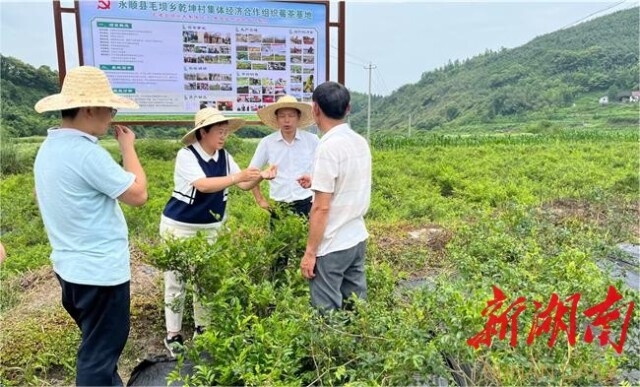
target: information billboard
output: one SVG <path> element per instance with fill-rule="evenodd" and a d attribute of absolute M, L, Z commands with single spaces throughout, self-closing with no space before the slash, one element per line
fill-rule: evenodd
<path fill-rule="evenodd" d="M 289 94 L 303 101 L 310 101 L 313 88 L 327 79 L 327 59 L 328 3 L 273 1 L 183 1 L 103 0 L 98 1 L 80 1 L 78 17 L 83 60 L 84 64 L 98 67 L 106 72 L 116 93 L 137 101 L 141 108 L 132 113 L 139 115 L 191 115 L 202 107 L 212 106 L 231 115 L 253 115 L 257 109 L 274 102 L 282 95 Z"/>

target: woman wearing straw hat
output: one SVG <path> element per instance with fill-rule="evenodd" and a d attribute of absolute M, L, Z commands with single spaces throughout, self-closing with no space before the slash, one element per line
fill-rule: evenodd
<path fill-rule="evenodd" d="M 122 154 L 123 168 L 116 163 L 107 151 L 97 143 L 98 137 L 106 134 L 117 108 L 138 108 L 134 101 L 115 95 L 105 73 L 95 67 L 83 66 L 68 71 L 61 92 L 44 98 L 35 104 L 36 112 L 61 111 L 62 127 L 49 129 L 47 137 L 40 147 L 34 165 L 35 187 L 39 207 L 52 249 L 51 257 L 54 271 L 61 286 L 63 306 L 75 321 L 82 332 L 82 340 L 77 355 L 76 385 L 123 385 L 117 371 L 117 363 L 128 337 L 130 322 L 130 276 L 128 234 L 127 226 L 118 200 L 133 206 L 143 205 L 147 199 L 147 186 L 145 174 L 140 164 L 134 148 L 135 134 L 125 126 L 115 126 L 115 134 Z"/>
<path fill-rule="evenodd" d="M 315 152 L 319 140 L 316 135 L 299 129 L 307 127 L 314 123 L 310 104 L 298 102 L 293 96 L 282 96 L 277 102 L 260 109 L 257 113 L 263 123 L 276 131 L 268 135 L 261 140 L 250 163 L 251 167 L 261 168 L 268 164 L 278 166 L 278 174 L 275 179 L 270 181 L 270 198 L 281 205 L 299 215 L 307 217 L 311 207 L 312 194 L 311 190 L 302 188 L 298 181 L 301 177 L 310 173 Z M 270 211 L 269 203 L 262 194 L 259 185 L 252 190 L 258 206 Z M 283 270 L 287 263 L 286 257 L 277 260 L 274 270 L 274 274 Z M 272 224 L 276 213 L 272 211 Z"/>
<path fill-rule="evenodd" d="M 276 168 L 270 168 L 262 172 L 257 168 L 240 169 L 229 152 L 223 149 L 227 136 L 244 125 L 244 120 L 236 118 L 228 118 L 215 108 L 208 107 L 200 110 L 196 115 L 194 128 L 181 139 L 187 146 L 178 152 L 174 174 L 175 188 L 161 216 L 160 233 L 163 238 L 186 238 L 194 236 L 199 232 L 204 232 L 213 244 L 217 232 L 224 222 L 228 187 L 235 185 L 244 190 L 250 190 L 263 179 L 274 179 L 276 172 Z M 185 284 L 181 281 L 176 272 L 168 271 L 165 275 L 165 314 L 167 334 L 163 342 L 173 357 L 182 345 L 182 315 Z M 196 300 L 193 305 L 196 334 L 202 333 L 207 324 L 205 314 L 201 304 Z"/>

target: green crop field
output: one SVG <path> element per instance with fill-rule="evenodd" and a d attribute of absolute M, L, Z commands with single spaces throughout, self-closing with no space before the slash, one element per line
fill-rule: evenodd
<path fill-rule="evenodd" d="M 139 267 L 155 268 L 157 274 L 143 293 L 132 286 L 132 330 L 120 367 L 125 381 L 132 367 L 155 347 L 159 353 L 164 329 L 161 270 L 169 268 L 181 271 L 201 291 L 213 316 L 210 331 L 188 346 L 187 358 L 196 364 L 195 373 L 182 380 L 194 385 L 349 384 L 410 385 L 436 383 L 439 376 L 451 383 L 464 374 L 472 384 L 527 385 L 533 384 L 610 385 L 626 381 L 625 372 L 637 366 L 638 341 L 630 335 L 620 356 L 611 346 L 584 342 L 585 327 L 590 320 L 581 312 L 605 300 L 609 285 L 615 285 L 626 304 L 640 301 L 639 295 L 611 277 L 596 264 L 621 242 L 639 243 L 639 132 L 634 129 L 606 131 L 568 130 L 534 134 L 423 135 L 410 138 L 377 134 L 373 139 L 373 193 L 367 222 L 370 233 L 367 265 L 369 300 L 356 303 L 355 310 L 321 318 L 309 306 L 308 286 L 297 269 L 305 246 L 306 224 L 291 216 L 270 233 L 267 213 L 255 206 L 252 195 L 233 188 L 229 199 L 229 229 L 212 248 L 200 239 L 166 245 L 158 237 L 159 216 L 172 189 L 174 156 L 180 145 L 175 141 L 144 139 L 136 144 L 149 180 L 149 202 L 139 209 L 123 206 L 129 226 L 135 282 Z M 1 184 L 2 241 L 10 254 L 2 269 L 0 367 L 2 385 L 72 384 L 79 332 L 57 300 L 23 307 L 49 272 L 49 246 L 33 195 L 33 177 L 29 168 L 40 139 L 36 138 L 13 144 L 17 173 L 4 175 Z M 527 345 L 536 312 L 534 301 L 547 305 L 553 293 L 562 300 L 579 293 L 575 345 L 570 345 L 563 330 L 549 348 L 550 332 L 543 332 Z M 496 333 L 490 346 L 471 347 L 466 341 L 482 331 L 488 319 L 481 314 L 493 295 L 493 285 L 505 292 L 505 308 L 519 297 L 526 298 L 526 309 L 517 317 L 517 345 L 510 346 L 511 327 L 503 340 Z M 242 167 L 247 165 L 256 143 L 231 137 L 227 147 Z M 287 276 L 274 283 L 268 271 L 275 256 L 285 253 L 291 257 Z M 103 139 L 102 143 L 118 159 L 116 141 Z M 638 331 L 638 308 L 634 310 L 628 332 Z M 466 365 L 472 372 L 455 374 L 456 363 Z M 621 325 L 613 322 L 612 341 L 618 340 Z M 55 285 L 49 291 L 59 298 Z M 181 379 L 177 370 L 171 378 Z"/>

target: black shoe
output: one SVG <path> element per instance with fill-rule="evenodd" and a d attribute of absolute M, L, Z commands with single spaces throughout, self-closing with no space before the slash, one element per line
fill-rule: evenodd
<path fill-rule="evenodd" d="M 194 331 L 193 335 L 193 339 L 194 339 L 199 336 L 205 333 L 206 329 L 204 326 L 197 326 Z"/>
<path fill-rule="evenodd" d="M 175 358 L 178 354 L 182 353 L 184 349 L 183 346 L 183 340 L 182 336 L 179 334 L 170 338 L 165 337 L 164 340 L 164 344 L 166 348 L 167 348 L 171 355 L 171 356 Z"/>

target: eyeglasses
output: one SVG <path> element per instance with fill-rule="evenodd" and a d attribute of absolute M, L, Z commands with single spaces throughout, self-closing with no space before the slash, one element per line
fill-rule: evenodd
<path fill-rule="evenodd" d="M 225 136 L 229 134 L 229 129 L 225 128 L 215 128 L 217 129 L 212 129 L 211 131 L 218 135 Z"/>
<path fill-rule="evenodd" d="M 111 118 L 114 118 L 116 115 L 118 111 L 118 110 L 113 108 L 109 108 L 110 110 Z"/>

